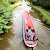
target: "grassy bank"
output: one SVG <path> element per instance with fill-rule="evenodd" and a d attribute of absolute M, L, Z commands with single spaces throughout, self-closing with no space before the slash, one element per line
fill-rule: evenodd
<path fill-rule="evenodd" d="M 41 16 L 43 20 L 46 24 L 50 25 L 50 15 L 48 11 L 38 6 L 33 5 L 32 8 L 36 11 L 38 11 Z"/>
<path fill-rule="evenodd" d="M 7 9 L 8 11 L 11 10 L 11 11 L 15 8 L 22 4 L 22 2 L 18 2 L 14 4 L 10 4 Z"/>

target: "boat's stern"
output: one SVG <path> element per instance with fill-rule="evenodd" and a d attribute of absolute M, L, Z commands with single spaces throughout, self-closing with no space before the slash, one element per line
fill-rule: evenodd
<path fill-rule="evenodd" d="M 32 42 L 34 41 L 25 41 L 26 46 L 29 47 L 36 47 L 37 43 L 37 41 Z"/>

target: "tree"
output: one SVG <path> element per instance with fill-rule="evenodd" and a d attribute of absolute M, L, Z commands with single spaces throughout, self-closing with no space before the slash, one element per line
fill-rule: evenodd
<path fill-rule="evenodd" d="M 42 7 L 46 9 L 50 9 L 50 0 L 28 0 L 31 2 L 36 5 L 42 6 Z"/>

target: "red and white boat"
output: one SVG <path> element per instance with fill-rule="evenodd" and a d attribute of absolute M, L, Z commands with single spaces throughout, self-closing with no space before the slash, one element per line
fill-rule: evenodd
<path fill-rule="evenodd" d="M 36 34 L 34 26 L 31 20 L 28 12 L 26 11 L 24 11 L 23 14 L 23 38 L 24 42 L 27 47 L 33 48 L 37 45 Z M 28 32 L 30 28 L 31 32 L 32 30 L 32 34 L 30 33 Z M 30 36 L 32 35 L 33 37 L 31 40 Z"/>

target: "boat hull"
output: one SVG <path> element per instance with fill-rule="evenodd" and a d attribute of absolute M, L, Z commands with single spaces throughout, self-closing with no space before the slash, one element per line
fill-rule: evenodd
<path fill-rule="evenodd" d="M 26 46 L 31 47 L 35 47 L 37 45 L 37 41 L 28 41 L 25 39 L 26 31 L 28 28 L 29 27 L 31 27 L 31 29 L 34 29 L 35 33 L 34 32 L 34 36 L 36 36 L 36 32 L 33 24 L 31 20 L 28 12 L 26 11 L 24 11 L 23 14 L 23 39 Z"/>

